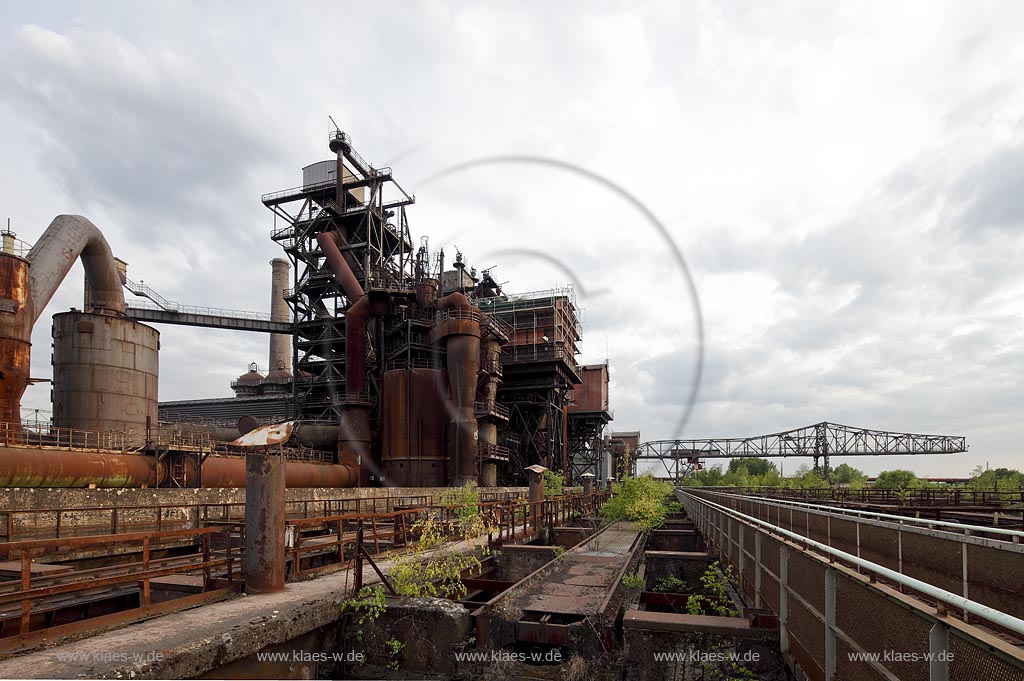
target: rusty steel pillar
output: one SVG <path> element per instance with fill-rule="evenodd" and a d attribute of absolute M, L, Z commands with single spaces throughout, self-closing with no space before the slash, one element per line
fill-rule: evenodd
<path fill-rule="evenodd" d="M 543 503 L 545 499 L 544 478 L 544 474 L 548 469 L 538 464 L 534 464 L 524 469 L 528 474 L 529 478 L 529 495 L 530 509 L 533 527 L 536 528 L 540 526 L 541 514 Z"/>
<path fill-rule="evenodd" d="M 583 495 L 589 500 L 592 496 L 594 492 L 594 482 L 595 474 L 587 472 L 580 476 L 583 480 Z"/>
<path fill-rule="evenodd" d="M 260 452 L 250 452 L 246 456 L 245 539 L 245 552 L 243 558 L 243 574 L 246 590 L 251 593 L 268 593 L 284 590 L 286 565 L 285 556 L 285 500 L 286 496 L 285 465 L 281 456 Z"/>

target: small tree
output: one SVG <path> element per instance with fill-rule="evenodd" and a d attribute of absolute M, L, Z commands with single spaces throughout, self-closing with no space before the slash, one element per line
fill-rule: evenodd
<path fill-rule="evenodd" d="M 740 467 L 744 467 L 749 475 L 761 477 L 772 471 L 778 472 L 778 470 L 775 464 L 764 458 L 752 457 L 745 457 L 731 459 L 728 468 L 729 472 L 737 472 Z"/>
<path fill-rule="evenodd" d="M 862 486 L 867 479 L 867 475 L 861 471 L 845 463 L 843 463 L 833 469 L 831 477 L 832 482 L 840 484 L 845 484 L 855 488 Z"/>
<path fill-rule="evenodd" d="M 896 469 L 879 473 L 872 486 L 879 489 L 891 489 L 899 491 L 914 489 L 919 489 L 923 487 L 923 483 L 912 471 L 901 469 Z"/>
<path fill-rule="evenodd" d="M 657 481 L 650 474 L 634 478 L 630 478 L 614 486 L 614 496 L 601 508 L 601 516 L 609 520 L 630 520 L 638 523 L 646 529 L 650 529 L 664 525 L 669 508 L 665 503 L 673 488 L 671 482 Z"/>

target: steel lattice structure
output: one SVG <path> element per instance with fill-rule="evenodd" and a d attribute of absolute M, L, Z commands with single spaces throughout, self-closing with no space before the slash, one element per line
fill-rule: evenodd
<path fill-rule="evenodd" d="M 638 461 L 649 460 L 660 461 L 671 478 L 679 482 L 689 471 L 700 468 L 702 459 L 813 457 L 816 470 L 822 462 L 825 476 L 829 474 L 829 460 L 831 456 L 860 456 L 950 454 L 967 452 L 966 437 L 960 436 L 901 433 L 861 428 L 826 422 L 816 424 L 778 433 L 744 438 L 725 438 L 662 440 L 641 443 L 633 456 L 632 471 L 635 476 Z"/>

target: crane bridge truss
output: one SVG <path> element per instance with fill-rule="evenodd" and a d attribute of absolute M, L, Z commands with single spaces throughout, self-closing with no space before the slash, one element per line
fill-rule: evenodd
<path fill-rule="evenodd" d="M 918 455 L 963 453 L 967 451 L 966 438 L 961 436 L 902 433 L 859 428 L 826 422 L 816 424 L 778 433 L 744 438 L 727 438 L 660 440 L 640 443 L 631 459 L 634 476 L 640 461 L 659 461 L 672 479 L 679 484 L 688 472 L 702 468 L 702 459 L 813 457 L 815 469 L 820 471 L 828 478 L 830 456 Z"/>

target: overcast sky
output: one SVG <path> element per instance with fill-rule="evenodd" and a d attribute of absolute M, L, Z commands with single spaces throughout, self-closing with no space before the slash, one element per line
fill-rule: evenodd
<path fill-rule="evenodd" d="M 869 472 L 900 466 L 934 476 L 967 474 L 976 464 L 1019 467 L 1024 430 L 1024 273 L 1024 3 L 929 2 L 387 3 L 146 2 L 6 2 L 0 8 L 0 212 L 22 239 L 34 241 L 57 213 L 81 213 L 97 223 L 135 280 L 143 280 L 169 299 L 202 306 L 268 311 L 272 216 L 258 196 L 301 183 L 301 167 L 326 157 L 330 113 L 370 163 L 389 166 L 418 202 L 408 210 L 412 231 L 451 255 L 456 244 L 476 268 L 490 267 L 510 291 L 539 290 L 575 281 L 585 321 L 582 362 L 611 360 L 614 429 L 641 431 L 643 440 L 674 437 L 695 374 L 696 314 L 671 245 L 622 194 L 583 175 L 532 163 L 493 163 L 445 172 L 481 159 L 524 154 L 569 163 L 614 182 L 662 222 L 688 264 L 701 302 L 706 332 L 703 382 L 683 437 L 748 436 L 827 421 L 888 430 L 967 435 L 970 452 L 960 456 L 850 461 Z M 164 326 L 162 332 L 160 399 L 230 396 L 228 383 L 252 361 L 267 365 L 267 336 Z M 82 304 L 81 268 L 71 274 L 34 330 L 33 377 L 50 377 L 50 314 Z M 46 384 L 28 389 L 25 406 L 49 408 Z"/>

